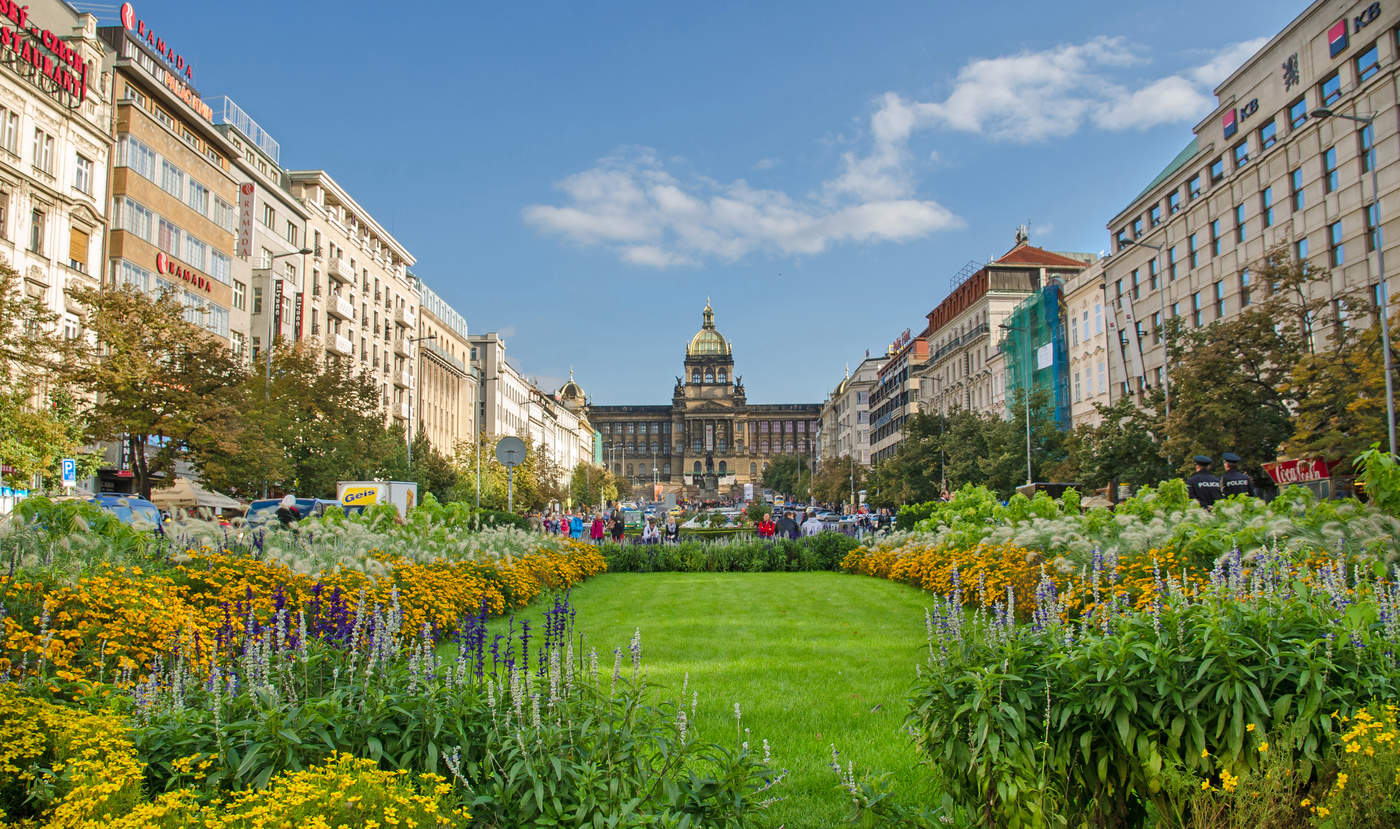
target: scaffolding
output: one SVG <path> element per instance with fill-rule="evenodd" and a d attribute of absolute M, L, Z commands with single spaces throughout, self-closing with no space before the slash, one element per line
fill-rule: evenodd
<path fill-rule="evenodd" d="M 1060 284 L 1052 282 L 1027 298 L 1014 309 L 1003 325 L 1005 329 L 1002 345 L 1007 408 L 1009 414 L 1013 406 L 1023 399 L 1028 384 L 1032 395 L 1041 390 L 1052 406 L 1054 421 L 1061 430 L 1070 429 L 1070 391 L 1067 372 L 1069 363 L 1068 347 L 1061 312 L 1063 289 Z"/>

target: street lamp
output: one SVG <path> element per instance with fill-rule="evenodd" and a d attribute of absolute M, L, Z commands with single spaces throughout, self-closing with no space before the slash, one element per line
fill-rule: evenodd
<path fill-rule="evenodd" d="M 414 405 L 413 406 L 414 394 L 417 388 L 411 388 L 408 397 L 409 412 L 408 415 L 408 425 L 406 430 L 407 444 L 407 455 L 410 465 L 412 461 L 412 454 L 411 445 L 412 445 Z M 430 333 L 424 336 L 405 338 L 405 342 L 410 343 L 416 343 L 422 341 L 435 340 L 437 337 L 436 333 Z"/>
<path fill-rule="evenodd" d="M 255 270 L 261 270 L 267 272 L 269 276 L 269 290 L 265 305 L 268 315 L 268 325 L 269 335 L 266 347 L 266 375 L 265 400 L 270 400 L 270 389 L 273 346 L 276 335 L 275 326 L 276 314 L 270 306 L 273 300 L 272 281 L 272 270 L 271 263 L 277 259 L 300 255 L 309 255 L 314 252 L 308 248 L 303 248 L 299 250 L 272 255 L 266 258 L 266 266 Z"/>
<path fill-rule="evenodd" d="M 1376 140 L 1373 130 L 1368 154 L 1372 192 L 1371 207 L 1374 211 L 1376 268 L 1379 288 L 1378 299 L 1382 337 L 1383 359 L 1385 382 L 1388 445 L 1391 457 L 1396 456 L 1396 421 L 1392 370 L 1391 345 L 1388 321 L 1388 280 L 1385 274 L 1377 173 Z M 1373 129 L 1375 114 L 1361 116 L 1338 113 L 1326 108 L 1316 108 L 1311 113 L 1312 117 L 1319 119 L 1336 117 L 1362 124 L 1368 129 Z M 1364 179 L 1362 185 L 1362 201 L 1364 201 Z"/>
<path fill-rule="evenodd" d="M 1004 331 L 1021 330 L 1026 334 L 1026 350 L 1024 357 L 1026 368 L 1026 380 L 1023 397 L 1024 401 L 1027 473 L 1027 485 L 1033 484 L 1031 447 L 1030 404 L 1030 388 L 1031 382 L 1029 329 L 1020 325 L 1009 325 L 1003 321 L 999 325 Z"/>
<path fill-rule="evenodd" d="M 475 365 L 470 367 L 478 385 L 478 392 L 474 417 L 475 429 L 474 442 L 476 446 L 476 472 L 475 505 L 479 516 L 480 504 L 481 474 L 481 446 L 485 423 L 484 383 L 488 380 L 494 380 L 498 378 L 485 378 L 484 373 L 480 367 Z"/>
<path fill-rule="evenodd" d="M 1162 339 L 1163 353 L 1162 357 L 1163 361 L 1162 372 L 1165 416 L 1170 416 L 1170 396 L 1169 361 L 1167 357 L 1168 339 L 1166 324 L 1166 304 L 1165 287 L 1167 279 L 1160 259 L 1163 248 L 1160 246 L 1132 239 L 1123 238 L 1119 244 L 1143 247 L 1154 250 L 1157 263 L 1157 272 L 1159 301 L 1160 335 Z M 1139 338 L 1139 350 L 1141 353 L 1141 342 Z M 1143 371 L 1147 370 L 1144 364 Z"/>

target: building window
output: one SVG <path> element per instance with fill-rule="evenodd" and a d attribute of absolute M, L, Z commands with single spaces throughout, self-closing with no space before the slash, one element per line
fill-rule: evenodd
<path fill-rule="evenodd" d="M 1247 138 L 1237 143 L 1233 148 L 1233 155 L 1236 170 L 1241 168 L 1247 164 L 1249 159 L 1248 146 Z"/>
<path fill-rule="evenodd" d="M 1251 304 L 1251 293 L 1250 288 L 1251 276 L 1249 270 L 1245 269 L 1239 275 L 1239 291 L 1241 308 L 1246 307 Z"/>
<path fill-rule="evenodd" d="M 1173 246 L 1167 249 L 1168 273 L 1168 277 L 1169 281 L 1174 281 L 1177 277 L 1177 269 L 1176 248 Z"/>
<path fill-rule="evenodd" d="M 1223 281 L 1218 281 L 1214 283 L 1215 305 L 1217 319 L 1225 317 L 1225 303 Z"/>
<path fill-rule="evenodd" d="M 75 156 L 74 187 L 81 192 L 91 195 L 93 186 L 93 168 L 91 160 L 79 154 Z"/>
<path fill-rule="evenodd" d="M 1161 312 L 1155 312 L 1152 316 L 1153 344 L 1160 344 L 1162 337 L 1162 317 Z"/>
<path fill-rule="evenodd" d="M 1188 236 L 1188 253 L 1189 267 L 1193 269 L 1198 267 L 1199 259 L 1197 241 L 1197 234 L 1193 233 Z"/>
<path fill-rule="evenodd" d="M 1224 176 L 1224 168 L 1223 159 L 1218 157 L 1210 163 L 1209 169 L 1210 183 L 1215 184 L 1223 180 Z"/>
<path fill-rule="evenodd" d="M 1149 223 L 1151 227 L 1156 227 L 1160 225 L 1162 220 L 1162 215 L 1161 206 L 1158 204 L 1154 204 L 1149 211 Z"/>
<path fill-rule="evenodd" d="M 1188 180 L 1187 185 L 1188 198 L 1193 200 L 1201 195 L 1201 176 L 1198 174 L 1193 176 Z"/>
<path fill-rule="evenodd" d="M 43 254 L 43 249 L 45 222 L 45 215 L 43 211 L 36 209 L 31 212 L 31 229 L 29 249 L 36 253 Z"/>
<path fill-rule="evenodd" d="M 1305 205 L 1304 190 L 1301 168 L 1293 170 L 1290 174 L 1290 181 L 1292 208 L 1294 212 L 1302 211 Z"/>
<path fill-rule="evenodd" d="M 1180 194 L 1180 190 L 1178 189 L 1170 192 L 1167 197 L 1168 214 L 1172 215 L 1179 211 L 1181 206 Z"/>
<path fill-rule="evenodd" d="M 1242 243 L 1246 241 L 1247 231 L 1246 233 L 1245 210 L 1244 205 L 1235 205 L 1234 211 L 1234 215 L 1236 226 L 1236 239 L 1237 243 Z"/>
<path fill-rule="evenodd" d="M 247 289 L 245 283 L 234 279 L 232 287 L 232 307 L 238 310 L 246 310 L 246 297 Z"/>
<path fill-rule="evenodd" d="M 69 266 L 76 270 L 87 273 L 88 250 L 90 237 L 88 232 L 76 226 L 70 226 Z"/>
<path fill-rule="evenodd" d="M 255 315 L 262 313 L 263 303 L 263 288 L 260 286 L 253 286 L 253 304 L 252 313 Z"/>
<path fill-rule="evenodd" d="M 1336 190 L 1338 186 L 1338 178 L 1336 146 L 1325 149 L 1323 156 L 1323 161 L 1325 184 L 1325 192 L 1332 192 Z"/>
<path fill-rule="evenodd" d="M 160 187 L 180 200 L 186 197 L 184 183 L 184 172 L 167 160 L 162 159 Z"/>
<path fill-rule="evenodd" d="M 53 161 L 54 137 L 36 127 L 34 136 L 33 153 L 33 166 L 38 170 L 50 176 L 53 176 Z"/>
<path fill-rule="evenodd" d="M 262 223 L 270 229 L 274 229 L 275 217 L 275 213 L 271 204 L 264 204 L 262 214 Z"/>
<path fill-rule="evenodd" d="M 1344 254 L 1342 228 L 1342 222 L 1338 221 L 1331 224 L 1328 229 L 1329 237 L 1329 259 L 1331 266 L 1336 267 L 1344 264 Z"/>
<path fill-rule="evenodd" d="M 1277 139 L 1276 130 L 1276 121 L 1272 118 L 1259 128 L 1259 134 L 1261 153 L 1274 145 Z"/>
<path fill-rule="evenodd" d="M 1364 213 L 1366 224 L 1366 247 L 1368 253 L 1376 250 L 1380 242 L 1380 229 L 1377 222 L 1377 206 L 1374 202 L 1367 206 Z"/>
<path fill-rule="evenodd" d="M 1261 193 L 1261 214 L 1262 226 L 1266 228 L 1273 225 L 1272 194 L 1272 187 L 1266 187 Z"/>
<path fill-rule="evenodd" d="M 1334 71 L 1321 82 L 1321 99 L 1323 106 L 1328 106 L 1341 98 L 1341 83 L 1340 76 L 1338 71 Z"/>
<path fill-rule="evenodd" d="M 1219 256 L 1221 252 L 1220 219 L 1211 220 L 1210 229 L 1211 253 L 1212 257 Z"/>
<path fill-rule="evenodd" d="M 1301 262 L 1306 260 L 1309 254 L 1308 241 L 1306 237 L 1297 240 L 1295 244 L 1295 254 L 1297 259 Z"/>
<path fill-rule="evenodd" d="M 18 138 L 19 117 L 17 113 L 0 106 L 0 146 L 11 154 L 18 156 L 17 142 Z"/>
<path fill-rule="evenodd" d="M 1193 325 L 1197 327 L 1201 327 L 1203 320 L 1201 302 L 1201 294 L 1199 291 L 1192 294 L 1192 315 Z"/>
<path fill-rule="evenodd" d="M 1369 123 L 1357 132 L 1359 152 L 1362 173 L 1367 173 L 1371 171 L 1373 146 L 1372 139 L 1372 128 Z"/>
<path fill-rule="evenodd" d="M 165 219 L 160 217 L 158 224 L 158 232 L 157 245 L 170 254 L 182 258 L 181 245 L 181 232 L 179 228 Z"/>
<path fill-rule="evenodd" d="M 1137 239 L 1141 237 L 1143 229 L 1142 219 L 1140 217 L 1134 219 L 1132 223 L 1132 230 L 1133 238 Z"/>
<path fill-rule="evenodd" d="M 1378 60 L 1378 46 L 1374 42 L 1367 50 L 1356 56 L 1354 60 L 1358 83 L 1364 82 L 1375 75 L 1379 71 Z"/>
<path fill-rule="evenodd" d="M 1139 269 L 1133 269 L 1131 273 L 1131 296 L 1134 301 L 1140 299 L 1140 284 Z"/>
<path fill-rule="evenodd" d="M 1308 115 L 1305 96 L 1299 98 L 1291 104 L 1288 109 L 1288 115 L 1291 128 L 1296 129 L 1300 127 L 1306 122 Z"/>
<path fill-rule="evenodd" d="M 298 228 L 293 222 L 288 221 L 286 225 L 286 239 L 295 247 L 298 243 Z"/>
<path fill-rule="evenodd" d="M 1154 291 L 1158 289 L 1158 264 L 1155 257 L 1148 261 L 1149 281 L 1149 289 Z"/>

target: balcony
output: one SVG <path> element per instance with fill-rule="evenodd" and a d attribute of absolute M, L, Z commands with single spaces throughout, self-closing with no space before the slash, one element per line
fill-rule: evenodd
<path fill-rule="evenodd" d="M 347 337 L 337 334 L 330 338 L 327 344 L 328 350 L 341 356 L 348 357 L 352 356 L 353 348 L 351 341 Z"/>
<path fill-rule="evenodd" d="M 410 405 L 408 402 L 404 402 L 397 405 L 394 412 L 394 416 L 398 419 L 408 421 L 410 416 Z"/>
<path fill-rule="evenodd" d="M 331 278 L 344 283 L 350 283 L 353 279 L 353 275 L 350 270 L 346 267 L 343 260 L 338 258 L 329 260 L 327 268 L 327 273 Z"/>
<path fill-rule="evenodd" d="M 414 309 L 406 305 L 402 305 L 396 310 L 394 318 L 395 323 L 403 327 L 414 328 L 416 325 L 416 313 Z"/>
<path fill-rule="evenodd" d="M 354 320 L 354 308 L 351 302 L 342 296 L 336 295 L 328 303 L 326 311 L 328 315 L 339 318 L 343 320 Z"/>
<path fill-rule="evenodd" d="M 413 389 L 415 380 L 413 375 L 406 370 L 394 371 L 392 376 L 394 385 L 401 388 L 406 388 Z"/>
<path fill-rule="evenodd" d="M 404 357 L 409 357 L 413 356 L 413 342 L 408 336 L 399 336 L 394 338 L 393 345 L 394 352 L 398 355 Z"/>

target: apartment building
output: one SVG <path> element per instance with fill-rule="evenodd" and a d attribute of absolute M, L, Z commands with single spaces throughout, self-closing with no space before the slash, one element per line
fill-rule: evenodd
<path fill-rule="evenodd" d="M 1317 287 L 1321 299 L 1360 289 L 1378 304 L 1385 293 L 1371 255 L 1380 244 L 1396 263 L 1395 241 L 1400 235 L 1400 145 L 1396 74 L 1400 56 L 1400 6 L 1338 0 L 1317 0 L 1216 88 L 1217 108 L 1196 126 L 1190 142 L 1108 225 L 1114 252 L 1104 272 L 1111 317 L 1117 332 L 1113 365 L 1125 366 L 1114 393 L 1141 397 L 1152 388 L 1170 389 L 1170 374 L 1164 360 L 1163 321 L 1177 318 L 1190 329 L 1234 316 L 1256 303 L 1268 286 L 1259 285 L 1251 269 L 1272 250 L 1281 248 L 1298 259 L 1331 272 L 1331 280 Z M 1372 204 L 1373 167 L 1381 186 L 1378 212 Z M 1337 114 L 1331 118 L 1312 115 L 1320 107 Z"/>
<path fill-rule="evenodd" d="M 115 145 L 111 172 L 112 216 L 107 250 L 114 284 L 131 286 L 151 294 L 171 292 L 185 305 L 187 318 L 238 348 L 238 332 L 233 325 L 234 306 L 244 300 L 235 295 L 232 273 L 237 176 L 232 165 L 233 145 L 212 123 L 212 110 L 192 85 L 190 64 L 172 43 L 161 52 L 141 33 L 150 31 L 150 24 L 132 14 L 124 14 L 121 26 L 100 28 L 98 33 L 111 49 L 108 57 L 115 102 Z"/>
<path fill-rule="evenodd" d="M 1121 365 L 1115 372 L 1109 369 L 1115 352 L 1110 348 L 1110 337 L 1112 321 L 1104 315 L 1106 306 L 1104 272 L 1106 261 L 1101 259 L 1067 280 L 1064 287 L 1064 306 L 1069 350 L 1070 418 L 1073 426 L 1083 425 L 1096 426 L 1101 420 L 1096 405 L 1108 405 L 1111 401 L 1112 377 L 1121 377 Z"/>
<path fill-rule="evenodd" d="M 853 372 L 847 367 L 846 375 L 830 394 L 822 408 L 818 444 L 819 460 L 826 461 L 848 457 L 865 467 L 871 464 L 870 425 L 870 396 L 877 383 L 880 369 L 886 361 L 885 355 L 864 357 Z"/>
<path fill-rule="evenodd" d="M 23 9 L 8 3 L 14 35 L 0 47 L 5 68 L 0 69 L 0 257 L 19 273 L 24 293 L 41 300 L 56 317 L 58 329 L 73 338 L 80 335 L 80 310 L 66 294 L 69 288 L 98 286 L 103 270 L 102 251 L 108 224 L 108 167 L 111 138 L 111 99 L 104 66 L 105 48 L 98 38 L 96 17 L 78 13 L 59 0 L 38 0 Z M 40 70 L 46 60 L 55 69 L 52 77 Z"/>
<path fill-rule="evenodd" d="M 959 410 L 1003 416 L 1007 413 L 1007 384 L 1002 345 L 1008 333 L 1005 327 L 1017 306 L 1052 282 L 1067 282 L 1098 258 L 1094 254 L 1053 252 L 1031 245 L 1026 227 L 1017 230 L 1015 245 L 1004 255 L 981 266 L 971 264 L 954 276 L 952 292 L 927 315 L 928 360 L 920 367 L 919 376 L 929 388 L 924 410 L 946 414 Z"/>
<path fill-rule="evenodd" d="M 481 394 L 478 402 L 477 423 L 480 434 L 488 436 L 528 436 L 530 419 L 529 410 L 532 386 L 516 368 L 506 359 L 506 341 L 495 331 L 469 337 L 470 347 L 470 362 L 481 374 Z"/>
<path fill-rule="evenodd" d="M 475 434 L 475 418 L 478 382 L 470 366 L 471 344 L 466 319 L 423 281 L 415 277 L 418 293 L 418 363 L 416 375 L 417 400 L 413 425 L 415 435 L 420 429 L 437 451 L 452 457 L 459 443 L 472 441 Z"/>
<path fill-rule="evenodd" d="M 269 344 L 298 341 L 310 337 L 311 322 L 308 318 L 311 286 L 307 284 L 306 224 L 308 211 L 285 187 L 278 142 L 229 97 L 224 96 L 213 101 L 215 126 L 234 146 L 232 159 L 238 183 L 238 219 L 232 280 L 233 290 L 233 348 L 240 355 L 259 363 L 270 358 Z"/>
<path fill-rule="evenodd" d="M 378 387 L 388 423 L 402 425 L 407 432 L 413 419 L 415 373 L 418 359 L 418 286 L 408 271 L 415 258 L 324 170 L 286 171 L 284 178 L 287 189 L 306 211 L 306 230 L 310 255 L 308 335 L 326 355 L 348 360 L 354 369 L 368 375 Z"/>
<path fill-rule="evenodd" d="M 904 425 L 908 418 L 920 411 L 920 401 L 927 397 L 931 383 L 922 377 L 921 371 L 929 356 L 929 342 L 926 331 L 915 337 L 907 328 L 888 348 L 886 362 L 876 370 L 876 381 L 869 395 L 870 426 L 869 439 L 871 463 L 877 463 L 895 454 L 903 441 Z"/>

